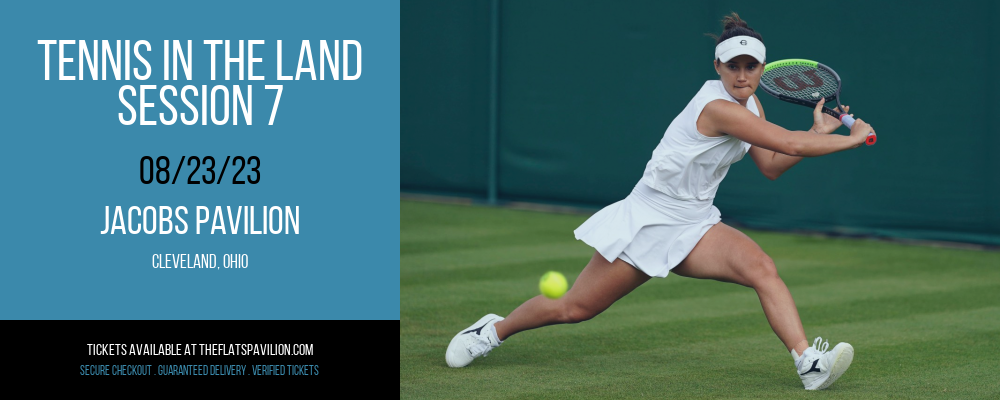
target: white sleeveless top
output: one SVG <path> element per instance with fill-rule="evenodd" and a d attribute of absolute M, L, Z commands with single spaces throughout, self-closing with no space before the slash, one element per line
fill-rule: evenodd
<path fill-rule="evenodd" d="M 731 164 L 742 159 L 752 145 L 732 136 L 708 137 L 698 132 L 696 124 L 699 116 L 706 105 L 713 100 L 720 99 L 739 104 L 725 89 L 721 80 L 707 81 L 685 108 L 671 123 L 653 153 L 640 182 L 675 199 L 710 202 L 715 196 L 720 183 L 726 175 Z M 747 108 L 759 117 L 759 111 L 752 96 L 747 103 Z"/>

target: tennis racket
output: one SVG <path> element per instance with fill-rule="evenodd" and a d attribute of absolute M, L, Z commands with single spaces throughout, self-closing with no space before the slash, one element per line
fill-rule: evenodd
<path fill-rule="evenodd" d="M 825 65 L 814 61 L 802 59 L 787 59 L 767 63 L 764 69 L 760 83 L 760 87 L 769 94 L 781 100 L 811 108 L 815 108 L 820 99 L 825 99 L 828 104 L 832 101 L 836 101 L 838 108 L 834 110 L 824 106 L 822 111 L 827 114 L 839 119 L 844 125 L 851 129 L 855 120 L 852 116 L 836 110 L 843 110 L 839 100 L 841 85 L 841 79 L 837 73 Z M 870 132 L 865 142 L 869 146 L 874 145 L 877 139 L 874 132 Z"/>

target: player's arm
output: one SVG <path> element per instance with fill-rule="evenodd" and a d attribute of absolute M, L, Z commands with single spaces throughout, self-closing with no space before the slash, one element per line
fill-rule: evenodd
<path fill-rule="evenodd" d="M 832 135 L 820 135 L 803 131 L 790 131 L 760 118 L 740 105 L 720 99 L 712 101 L 706 105 L 699 117 L 698 126 L 706 134 L 730 134 L 754 146 L 791 156 L 804 157 L 819 156 L 857 147 L 863 144 L 868 132 L 862 129 L 871 129 L 870 125 L 862 122 L 861 128 L 856 121 L 850 136 Z"/>
<path fill-rule="evenodd" d="M 791 156 L 756 146 L 750 146 L 749 153 L 757 166 L 764 176 L 771 180 L 775 180 L 779 176 L 803 159 L 801 157 L 795 156 Z M 755 101 L 760 115 L 760 119 L 767 121 L 765 115 L 762 105 L 756 95 L 753 95 Z"/>

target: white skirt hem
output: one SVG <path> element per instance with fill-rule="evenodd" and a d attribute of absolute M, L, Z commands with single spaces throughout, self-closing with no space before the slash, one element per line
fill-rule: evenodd
<path fill-rule="evenodd" d="M 686 258 L 708 230 L 721 220 L 721 213 L 710 201 L 684 200 L 674 199 L 640 182 L 626 198 L 608 206 L 593 215 L 573 232 L 575 237 L 591 246 L 611 263 L 624 252 L 634 266 L 652 277 L 666 277 L 670 271 Z"/>

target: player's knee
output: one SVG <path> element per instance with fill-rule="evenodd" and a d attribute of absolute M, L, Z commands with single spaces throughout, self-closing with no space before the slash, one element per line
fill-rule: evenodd
<path fill-rule="evenodd" d="M 563 309 L 561 318 L 563 323 L 577 323 L 589 320 L 596 316 L 597 312 L 592 311 L 591 309 L 581 304 L 573 302 L 567 302 Z"/>
<path fill-rule="evenodd" d="M 748 286 L 754 287 L 759 283 L 765 282 L 769 280 L 780 279 L 778 275 L 776 267 L 772 259 L 765 254 L 761 255 L 750 260 L 748 279 L 750 285 Z"/>

